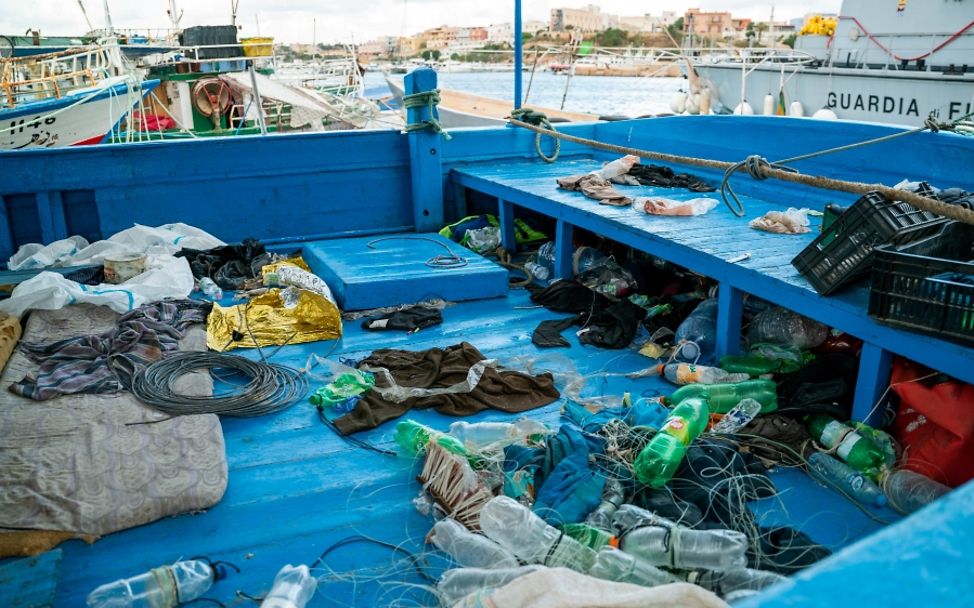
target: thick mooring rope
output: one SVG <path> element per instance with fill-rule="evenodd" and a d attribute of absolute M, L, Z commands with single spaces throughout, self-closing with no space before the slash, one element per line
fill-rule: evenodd
<path fill-rule="evenodd" d="M 778 163 L 772 163 L 756 154 L 736 163 L 664 153 L 606 143 L 543 128 L 512 118 L 511 124 L 542 134 L 570 142 L 624 155 L 632 155 L 663 162 L 715 169 L 725 171 L 725 184 L 733 173 L 744 170 L 755 179 L 773 178 L 816 188 L 862 195 L 876 190 L 889 200 L 901 201 L 923 210 L 951 219 L 974 225 L 974 211 L 922 196 L 906 190 L 900 190 L 881 184 L 872 184 L 842 180 L 821 176 L 801 174 L 794 169 L 783 167 Z M 724 201 L 735 215 L 742 216 L 744 210 L 728 185 L 726 189 L 721 188 Z M 804 159 L 827 152 L 821 152 L 785 160 Z M 733 197 L 739 209 L 731 206 L 727 196 Z M 915 131 L 905 131 L 902 135 L 911 134 Z"/>

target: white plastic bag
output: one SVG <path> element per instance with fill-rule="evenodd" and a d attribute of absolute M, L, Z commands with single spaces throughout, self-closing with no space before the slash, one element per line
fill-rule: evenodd
<path fill-rule="evenodd" d="M 687 200 L 677 200 L 660 197 L 636 198 L 633 207 L 639 209 L 647 214 L 669 216 L 695 216 L 704 214 L 717 206 L 718 200 L 709 198 L 695 198 Z"/>
<path fill-rule="evenodd" d="M 203 230 L 181 223 L 175 223 L 154 227 L 138 225 L 115 234 L 108 239 L 89 244 L 83 237 L 75 236 L 44 246 L 37 244 L 22 245 L 7 263 L 10 270 L 22 270 L 94 264 L 102 264 L 106 256 L 137 253 L 152 254 L 172 254 L 185 248 L 206 250 L 226 244 Z"/>
<path fill-rule="evenodd" d="M 106 306 L 119 313 L 127 312 L 145 304 L 160 301 L 166 298 L 186 298 L 194 288 L 194 279 L 188 261 L 184 258 L 176 258 L 170 255 L 149 255 L 147 262 L 147 271 L 119 285 L 105 284 L 90 286 L 71 281 L 56 272 L 42 272 L 35 277 L 18 285 L 7 300 L 0 302 L 0 310 L 19 318 L 28 310 L 56 310 L 75 303 L 89 303 Z"/>

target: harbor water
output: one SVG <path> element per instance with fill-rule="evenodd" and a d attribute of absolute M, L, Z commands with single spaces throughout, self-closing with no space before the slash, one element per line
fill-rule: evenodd
<path fill-rule="evenodd" d="M 670 112 L 669 104 L 673 94 L 681 90 L 686 90 L 687 82 L 684 78 L 664 77 L 635 77 L 573 76 L 570 80 L 564 110 L 602 115 L 622 115 L 632 117 Z M 514 72 L 479 72 L 475 73 L 443 72 L 438 74 L 439 87 L 505 100 L 513 100 Z M 548 72 L 536 72 L 529 91 L 530 72 L 524 72 L 523 83 L 526 99 L 525 105 L 559 109 L 565 90 L 567 76 Z M 366 89 L 384 86 L 383 74 L 374 72 L 365 75 Z"/>

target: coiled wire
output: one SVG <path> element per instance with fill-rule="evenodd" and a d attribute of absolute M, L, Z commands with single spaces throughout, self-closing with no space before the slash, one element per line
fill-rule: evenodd
<path fill-rule="evenodd" d="M 212 352 L 180 352 L 146 366 L 133 379 L 131 391 L 141 402 L 171 416 L 203 414 L 214 414 L 233 417 L 254 417 L 284 410 L 306 395 L 309 387 L 307 378 L 298 370 L 282 365 L 250 360 L 241 356 Z M 217 379 L 221 379 L 213 370 L 234 370 L 250 379 L 247 384 L 233 386 L 233 390 L 222 394 L 209 396 L 190 396 L 177 393 L 174 389 L 175 382 L 183 375 L 204 370 Z"/>

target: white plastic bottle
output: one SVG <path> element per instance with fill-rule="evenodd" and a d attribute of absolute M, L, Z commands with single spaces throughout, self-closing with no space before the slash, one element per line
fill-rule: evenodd
<path fill-rule="evenodd" d="M 487 536 L 525 562 L 539 564 L 554 567 L 563 566 L 586 574 L 594 562 L 595 552 L 567 535 L 550 526 L 526 507 L 506 496 L 497 496 L 485 504 L 480 514 L 480 527 Z"/>
<path fill-rule="evenodd" d="M 462 566 L 474 568 L 515 568 L 519 566 L 517 559 L 509 552 L 493 541 L 482 535 L 471 532 L 464 526 L 453 519 L 446 518 L 439 521 L 433 526 L 430 536 L 431 542 L 438 548 L 451 556 L 453 560 Z"/>
<path fill-rule="evenodd" d="M 595 562 L 589 573 L 593 576 L 605 580 L 630 583 L 649 587 L 676 582 L 680 579 L 627 552 L 610 547 L 604 547 L 597 553 Z"/>
<path fill-rule="evenodd" d="M 741 591 L 757 592 L 780 582 L 786 581 L 787 577 L 769 571 L 747 568 L 722 572 L 718 571 L 691 572 L 688 576 L 688 581 L 701 586 L 723 597 Z"/>
<path fill-rule="evenodd" d="M 304 608 L 313 596 L 317 586 L 317 579 L 310 574 L 309 568 L 305 565 L 294 566 L 287 564 L 276 575 L 273 586 L 261 604 L 261 608 Z"/>
<path fill-rule="evenodd" d="M 486 569 L 482 568 L 464 568 L 452 569 L 444 572 L 436 589 L 442 594 L 445 604 L 451 606 L 461 599 L 476 591 L 487 590 L 500 587 L 520 577 L 540 569 L 539 565 L 529 565 L 511 568 Z"/>
<path fill-rule="evenodd" d="M 189 602 L 202 596 L 210 589 L 216 577 L 216 572 L 207 562 L 199 560 L 187 560 L 160 567 L 130 578 L 120 580 L 100 586 L 90 593 L 87 598 L 87 607 L 92 608 L 172 608 L 181 603 Z"/>
<path fill-rule="evenodd" d="M 660 366 L 664 378 L 675 385 L 702 384 L 709 384 L 735 383 L 750 379 L 750 375 L 746 373 L 731 373 L 717 367 L 712 367 L 690 363 L 668 363 Z"/>
<path fill-rule="evenodd" d="M 525 445 L 530 437 L 552 433 L 544 424 L 527 418 L 521 418 L 514 423 L 494 422 L 486 422 L 472 423 L 464 421 L 458 421 L 451 424 L 449 434 L 457 438 L 469 449 L 479 451 L 490 448 L 502 448 L 512 444 Z"/>
<path fill-rule="evenodd" d="M 730 530 L 694 530 L 676 526 L 670 529 L 656 526 L 646 526 L 635 529 L 623 536 L 620 542 L 621 549 L 645 560 L 651 564 L 679 569 L 698 569 L 724 571 L 744 568 L 747 563 L 746 557 L 747 541 L 745 534 Z"/>

